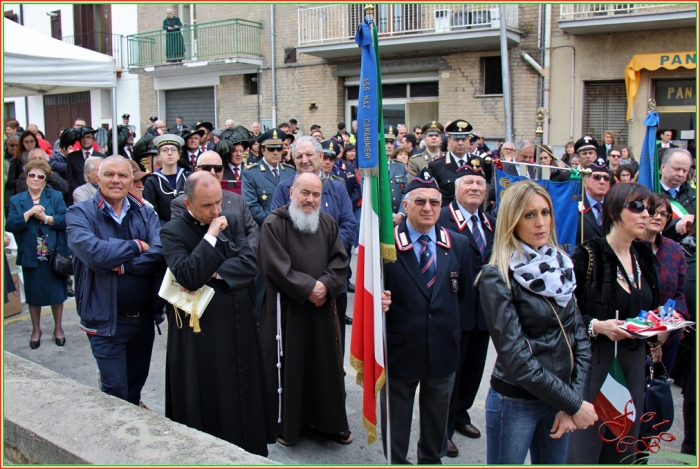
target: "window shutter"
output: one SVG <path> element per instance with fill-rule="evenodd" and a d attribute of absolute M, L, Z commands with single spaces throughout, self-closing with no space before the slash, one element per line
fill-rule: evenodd
<path fill-rule="evenodd" d="M 55 39 L 62 40 L 61 19 L 61 10 L 52 12 L 52 13 L 56 15 L 51 17 L 51 37 Z"/>
<path fill-rule="evenodd" d="M 610 130 L 615 133 L 615 146 L 624 146 L 628 144 L 628 125 L 626 119 L 627 102 L 625 85 L 624 81 L 616 81 L 612 82 L 585 82 L 584 89 L 583 134 L 592 136 L 602 145 L 602 138 L 605 131 Z"/>

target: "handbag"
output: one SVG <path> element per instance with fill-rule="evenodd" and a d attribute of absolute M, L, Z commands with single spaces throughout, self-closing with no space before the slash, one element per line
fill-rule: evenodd
<path fill-rule="evenodd" d="M 656 375 L 654 372 L 654 365 L 650 356 L 647 360 L 646 364 L 649 368 L 651 374 L 645 378 L 644 411 L 645 414 L 652 412 L 656 414 L 653 418 L 641 423 L 641 434 L 644 436 L 654 436 L 667 431 L 671 428 L 674 418 L 674 408 L 672 394 L 668 377 L 668 373 L 662 361 L 661 364 L 664 370 L 664 375 Z M 658 423 L 668 420 L 668 422 L 660 425 Z"/>
<path fill-rule="evenodd" d="M 51 267 L 54 272 L 61 275 L 68 276 L 73 275 L 73 266 L 72 255 L 67 256 L 59 253 L 57 248 L 54 248 L 53 255 L 51 261 Z"/>

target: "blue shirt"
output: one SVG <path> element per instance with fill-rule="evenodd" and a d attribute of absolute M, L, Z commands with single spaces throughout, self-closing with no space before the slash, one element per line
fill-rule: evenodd
<path fill-rule="evenodd" d="M 598 210 L 595 206 L 595 204 L 599 203 L 602 205 L 604 202 L 604 198 L 599 202 L 594 199 L 588 195 L 586 191 L 586 196 L 588 200 L 590 206 L 594 212 L 593 212 L 597 219 L 598 215 Z M 602 216 L 602 208 L 600 211 Z"/>
<path fill-rule="evenodd" d="M 458 207 L 462 214 L 468 222 L 468 226 L 473 233 L 474 222 L 471 220 L 472 215 L 476 215 L 478 220 L 479 216 L 478 211 L 474 213 L 469 212 L 469 210 L 465 208 L 458 203 L 457 202 Z M 480 234 L 482 240 L 486 239 L 480 222 L 476 222 L 476 226 Z"/>
<path fill-rule="evenodd" d="M 118 217 L 114 211 L 113 207 L 108 203 L 106 199 L 103 199 L 108 213 L 117 223 L 121 225 L 122 220 L 124 219 L 130 207 L 130 203 L 128 198 L 124 198 L 124 202 L 122 208 L 121 214 Z"/>
<path fill-rule="evenodd" d="M 419 237 L 423 235 L 423 233 L 421 233 L 412 228 L 408 220 L 406 224 L 408 233 L 414 247 L 414 253 L 420 266 L 420 253 L 422 246 L 421 242 L 419 241 Z M 434 225 L 427 234 L 431 241 L 428 243 L 428 247 L 432 253 L 435 264 L 437 267 L 436 242 L 436 231 Z"/>

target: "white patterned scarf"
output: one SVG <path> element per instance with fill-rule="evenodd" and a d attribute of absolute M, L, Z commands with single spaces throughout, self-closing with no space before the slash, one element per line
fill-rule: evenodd
<path fill-rule="evenodd" d="M 551 246 L 544 246 L 535 250 L 521 241 L 522 252 L 516 250 L 512 255 L 509 266 L 514 273 L 514 278 L 520 285 L 536 294 L 552 298 L 562 307 L 566 306 L 570 300 L 576 285 L 575 277 L 573 271 L 573 263 L 569 257 L 557 249 Z"/>

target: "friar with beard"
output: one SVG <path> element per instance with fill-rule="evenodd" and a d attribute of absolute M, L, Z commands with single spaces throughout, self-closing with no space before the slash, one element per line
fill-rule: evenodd
<path fill-rule="evenodd" d="M 318 176 L 312 173 L 302 173 L 296 176 L 290 192 L 290 204 L 276 208 L 266 219 L 261 228 L 258 259 L 260 268 L 268 283 L 261 310 L 260 337 L 268 390 L 268 411 L 278 416 L 277 439 L 281 444 L 290 445 L 295 443 L 303 426 L 311 426 L 339 443 L 347 444 L 353 440 L 346 417 L 342 356 L 340 348 L 340 327 L 334 301 L 342 290 L 347 278 L 348 256 L 339 235 L 339 227 L 331 216 L 321 211 L 322 183 Z"/>

